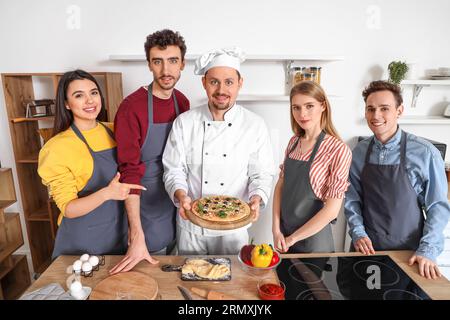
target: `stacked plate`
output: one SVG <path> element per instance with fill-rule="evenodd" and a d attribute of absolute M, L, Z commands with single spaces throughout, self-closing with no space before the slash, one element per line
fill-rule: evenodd
<path fill-rule="evenodd" d="M 435 80 L 449 80 L 450 78 L 450 68 L 445 68 L 443 67 L 438 69 L 438 74 L 432 75 L 431 74 L 430 79 Z"/>

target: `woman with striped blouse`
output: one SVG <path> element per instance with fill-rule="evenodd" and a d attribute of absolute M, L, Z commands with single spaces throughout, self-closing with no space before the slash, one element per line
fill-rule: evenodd
<path fill-rule="evenodd" d="M 323 252 L 334 252 L 334 243 L 330 224 L 337 218 L 348 186 L 348 178 L 351 161 L 351 150 L 340 138 L 332 124 L 330 104 L 323 89 L 316 83 L 309 81 L 303 81 L 292 88 L 290 95 L 291 113 L 290 111 L 291 125 L 294 135 L 289 142 L 279 178 L 274 191 L 273 214 L 273 234 L 275 248 L 282 252 L 296 253 Z"/>

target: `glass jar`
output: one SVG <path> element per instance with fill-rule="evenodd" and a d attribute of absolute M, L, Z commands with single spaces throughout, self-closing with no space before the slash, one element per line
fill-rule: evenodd
<path fill-rule="evenodd" d="M 307 72 L 303 73 L 303 80 L 308 81 L 315 81 L 315 74 L 314 74 L 310 72 Z"/>
<path fill-rule="evenodd" d="M 301 77 L 302 72 L 300 67 L 293 67 L 295 68 L 291 68 L 290 75 L 290 88 L 291 88 L 301 81 L 300 79 L 299 81 L 299 77 Z"/>
<path fill-rule="evenodd" d="M 314 76 L 314 80 L 312 81 L 314 81 L 318 84 L 320 84 L 320 80 L 319 69 L 318 67 L 310 67 L 310 71 Z"/>

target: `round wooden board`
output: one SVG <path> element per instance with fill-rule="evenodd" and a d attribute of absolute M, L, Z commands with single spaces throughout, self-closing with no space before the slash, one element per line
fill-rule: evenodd
<path fill-rule="evenodd" d="M 158 293 L 158 285 L 155 279 L 143 273 L 131 271 L 129 272 L 121 273 L 108 277 L 97 284 L 90 295 L 89 300 L 115 300 L 119 299 L 140 300 L 155 300 Z"/>
<path fill-rule="evenodd" d="M 201 227 L 209 229 L 218 230 L 231 230 L 239 228 L 244 226 L 252 222 L 252 216 L 251 214 L 241 219 L 234 221 L 230 222 L 224 221 L 225 222 L 217 221 L 213 221 L 205 220 L 201 218 L 192 212 L 187 210 L 185 211 L 186 215 L 191 222 Z M 197 200 L 193 202 L 193 206 L 195 204 Z M 250 208 L 247 209 L 250 211 Z"/>

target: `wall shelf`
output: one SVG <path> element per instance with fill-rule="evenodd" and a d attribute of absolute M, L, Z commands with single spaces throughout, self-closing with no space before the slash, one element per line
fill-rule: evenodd
<path fill-rule="evenodd" d="M 7 207 L 13 204 L 17 201 L 12 170 L 11 168 L 0 168 L 0 300 L 5 299 L 15 299 L 30 285 L 31 281 L 26 256 L 13 255 L 14 252 L 21 247 L 24 243 L 19 213 L 4 212 Z"/>
<path fill-rule="evenodd" d="M 446 86 L 450 85 L 450 80 L 436 80 L 419 79 L 415 80 L 403 80 L 400 85 L 412 85 L 413 87 L 413 95 L 411 104 L 411 108 L 416 108 L 417 99 L 420 94 L 420 93 L 424 87 L 428 87 L 432 85 L 439 85 Z"/>
<path fill-rule="evenodd" d="M 267 62 L 285 61 L 298 60 L 309 61 L 326 62 L 339 61 L 344 60 L 344 56 L 338 55 L 325 55 L 321 54 L 317 55 L 309 54 L 302 55 L 294 54 L 291 55 L 287 54 L 268 54 L 264 55 L 246 55 L 246 61 Z M 109 60 L 114 61 L 127 62 L 131 62 L 146 61 L 146 56 L 143 54 L 109 54 Z M 201 54 L 186 54 L 185 59 L 187 61 L 193 61 L 198 58 Z"/>
<path fill-rule="evenodd" d="M 449 125 L 450 123 L 450 118 L 448 118 L 441 116 L 403 116 L 398 119 L 398 123 L 401 124 L 408 124 L 427 125 L 431 124 L 434 125 Z M 361 123 L 366 123 L 366 119 L 365 118 L 361 118 Z"/>
<path fill-rule="evenodd" d="M 446 124 L 450 124 L 450 118 L 448 118 L 441 116 L 402 116 L 404 117 L 400 117 L 398 123 L 401 124 L 441 124 L 445 125 Z"/>
<path fill-rule="evenodd" d="M 287 95 L 267 95 L 247 94 L 241 94 L 237 96 L 237 101 L 246 102 L 277 102 L 275 101 L 289 102 L 289 96 Z M 328 95 L 329 100 L 330 99 L 340 99 L 344 98 L 342 96 L 334 95 Z"/>
<path fill-rule="evenodd" d="M 403 80 L 401 83 L 401 85 L 423 85 L 427 86 L 432 85 L 450 85 L 450 80 L 431 80 L 423 79 L 425 80 L 418 79 L 416 80 Z"/>

